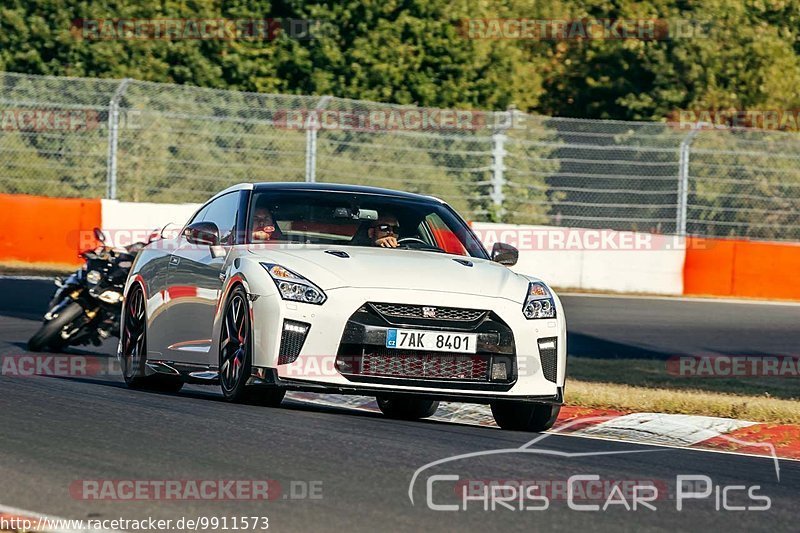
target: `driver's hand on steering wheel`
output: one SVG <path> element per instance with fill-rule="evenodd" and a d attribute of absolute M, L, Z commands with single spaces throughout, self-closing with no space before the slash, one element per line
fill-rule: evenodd
<path fill-rule="evenodd" d="M 390 236 L 383 237 L 375 240 L 374 242 L 376 246 L 391 248 L 397 248 L 399 245 L 395 236 L 389 235 Z"/>

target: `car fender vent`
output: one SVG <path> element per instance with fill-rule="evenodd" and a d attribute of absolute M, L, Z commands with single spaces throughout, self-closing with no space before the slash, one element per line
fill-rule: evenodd
<path fill-rule="evenodd" d="M 467 267 L 471 267 L 473 266 L 473 262 L 469 261 L 470 260 L 459 259 L 453 258 L 454 261 Z"/>
<path fill-rule="evenodd" d="M 336 256 L 337 257 L 344 258 L 348 258 L 350 257 L 348 253 L 344 251 L 338 250 L 325 250 L 325 253 Z"/>

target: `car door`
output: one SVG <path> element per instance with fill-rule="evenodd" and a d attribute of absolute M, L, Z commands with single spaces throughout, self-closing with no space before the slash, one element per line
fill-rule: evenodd
<path fill-rule="evenodd" d="M 185 236 L 180 236 L 179 247 L 171 254 L 167 278 L 168 282 L 170 342 L 167 347 L 168 357 L 172 361 L 213 364 L 209 355 L 213 333 L 213 321 L 222 289 L 228 256 L 237 234 L 237 224 L 241 192 L 235 191 L 221 196 L 210 202 L 204 212 L 199 213 L 192 222 L 213 222 L 219 230 L 220 246 L 201 245 L 190 243 Z"/>

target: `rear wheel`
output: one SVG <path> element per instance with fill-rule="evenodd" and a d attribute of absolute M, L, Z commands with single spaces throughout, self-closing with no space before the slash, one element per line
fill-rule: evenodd
<path fill-rule="evenodd" d="M 435 413 L 439 405 L 439 401 L 420 399 L 412 397 L 400 395 L 377 396 L 377 402 L 380 409 L 384 415 L 390 418 L 409 420 L 415 420 L 430 417 Z"/>
<path fill-rule="evenodd" d="M 533 432 L 540 432 L 551 428 L 557 419 L 560 411 L 560 405 L 556 405 L 518 401 L 496 401 L 491 404 L 491 410 L 496 423 L 503 429 Z"/>
<path fill-rule="evenodd" d="M 58 315 L 43 324 L 40 328 L 28 341 L 28 349 L 31 351 L 41 351 L 45 350 L 58 351 L 68 344 L 70 340 L 62 338 L 62 332 L 84 313 L 81 305 L 73 301 L 61 310 Z"/>
<path fill-rule="evenodd" d="M 130 388 L 155 390 L 167 392 L 177 392 L 183 387 L 183 380 L 162 374 L 145 375 L 146 355 L 146 318 L 144 294 L 140 286 L 136 285 L 130 291 L 125 300 L 125 318 L 121 333 L 121 364 L 123 376 L 126 383 Z"/>

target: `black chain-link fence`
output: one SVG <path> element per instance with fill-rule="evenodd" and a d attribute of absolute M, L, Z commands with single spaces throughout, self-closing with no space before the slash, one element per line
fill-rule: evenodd
<path fill-rule="evenodd" d="M 514 111 L 488 112 L 425 109 L 327 97 L 255 94 L 135 81 L 66 78 L 0 73 L 0 192 L 77 197 L 109 197 L 127 201 L 199 202 L 233 183 L 255 181 L 310 181 L 364 184 L 428 194 L 443 198 L 471 220 L 722 236 L 741 236 L 785 240 L 800 240 L 800 136 L 794 133 L 737 129 L 694 129 L 674 124 L 548 118 Z"/>

